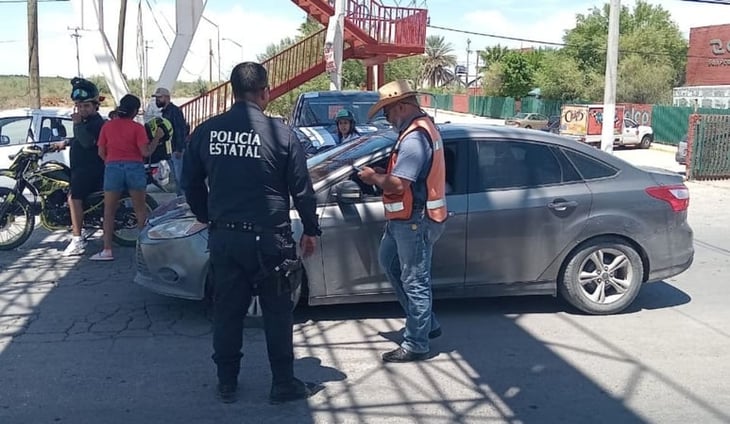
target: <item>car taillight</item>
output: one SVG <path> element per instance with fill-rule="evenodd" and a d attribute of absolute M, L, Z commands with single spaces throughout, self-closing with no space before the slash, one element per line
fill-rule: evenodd
<path fill-rule="evenodd" d="M 665 201 L 670 204 L 673 211 L 678 212 L 686 210 L 689 205 L 689 190 L 683 183 L 682 185 L 660 186 L 650 187 L 646 189 L 647 194 L 655 198 Z"/>

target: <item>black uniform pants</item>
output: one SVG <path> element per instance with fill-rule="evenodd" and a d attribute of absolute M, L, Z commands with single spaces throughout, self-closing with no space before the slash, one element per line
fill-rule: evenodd
<path fill-rule="evenodd" d="M 256 281 L 261 272 L 261 261 L 270 270 L 280 264 L 284 255 L 297 253 L 292 237 L 265 233 L 257 243 L 255 233 L 220 229 L 210 230 L 209 241 L 211 274 L 214 293 L 214 328 L 213 341 L 214 353 L 212 358 L 216 364 L 219 384 L 236 384 L 240 366 L 242 342 L 243 321 L 254 294 L 258 294 L 263 313 L 266 342 L 274 386 L 291 384 L 293 377 L 293 304 L 290 287 L 281 287 L 270 280 Z M 261 257 L 257 254 L 257 249 L 261 249 Z"/>

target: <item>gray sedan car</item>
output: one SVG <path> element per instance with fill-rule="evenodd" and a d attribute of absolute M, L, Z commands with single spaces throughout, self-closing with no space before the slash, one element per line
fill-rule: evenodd
<path fill-rule="evenodd" d="M 444 140 L 449 218 L 444 233 L 434 249 L 432 283 L 436 298 L 514 295 L 561 295 L 581 311 L 596 314 L 616 313 L 631 305 L 643 283 L 669 278 L 686 270 L 693 261 L 693 233 L 687 221 L 689 192 L 680 175 L 659 169 L 640 169 L 602 151 L 549 133 L 486 125 L 443 124 L 440 129 Z M 395 300 L 391 287 L 378 264 L 377 253 L 385 219 L 379 190 L 358 180 L 354 166 L 384 166 L 397 135 L 390 131 L 365 136 L 341 148 L 310 166 L 323 233 L 316 253 L 305 261 L 307 279 L 300 299 L 312 305 Z M 182 198 L 156 209 L 138 240 L 136 283 L 165 295 L 199 300 L 211 292 L 207 280 L 207 231 L 196 223 Z M 301 226 L 295 211 L 291 214 L 296 238 L 301 234 Z"/>

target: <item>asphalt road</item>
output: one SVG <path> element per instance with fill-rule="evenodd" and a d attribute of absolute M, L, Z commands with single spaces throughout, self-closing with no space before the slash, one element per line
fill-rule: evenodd
<path fill-rule="evenodd" d="M 686 272 L 667 281 L 646 285 L 628 312 L 613 316 L 585 316 L 550 296 L 442 301 L 435 303 L 445 334 L 433 343 L 433 359 L 417 364 L 383 365 L 378 354 L 395 347 L 404 319 L 395 303 L 298 309 L 295 335 L 298 376 L 325 384 L 325 389 L 312 399 L 277 407 L 266 404 L 270 380 L 262 330 L 254 328 L 245 329 L 245 354 L 240 381 L 242 394 L 238 404 L 222 405 L 214 397 L 215 374 L 211 355 L 211 331 L 207 304 L 160 297 L 132 284 L 134 249 L 117 249 L 114 263 L 92 263 L 86 258 L 63 258 L 58 255 L 65 246 L 65 234 L 39 231 L 21 250 L 0 253 L 0 423 L 344 423 L 730 423 L 730 315 L 727 271 L 730 267 L 730 222 L 723 218 L 730 199 L 730 184 L 718 182 L 691 183 L 690 220 L 696 235 L 696 263 Z M 659 150 L 623 150 L 616 153 L 634 163 L 673 166 L 671 153 Z M 92 241 L 91 253 L 101 246 L 98 237 Z"/>

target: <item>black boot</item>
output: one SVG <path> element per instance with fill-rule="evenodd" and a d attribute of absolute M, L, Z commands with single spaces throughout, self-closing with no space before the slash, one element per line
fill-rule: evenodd
<path fill-rule="evenodd" d="M 220 401 L 224 403 L 232 403 L 237 401 L 237 384 L 218 384 L 217 389 L 217 395 Z"/>
<path fill-rule="evenodd" d="M 273 385 L 270 394 L 270 404 L 280 404 L 286 402 L 309 398 L 324 388 L 323 386 L 309 382 L 303 382 L 295 378 L 294 378 L 291 383 L 283 385 Z"/>

